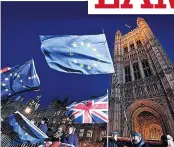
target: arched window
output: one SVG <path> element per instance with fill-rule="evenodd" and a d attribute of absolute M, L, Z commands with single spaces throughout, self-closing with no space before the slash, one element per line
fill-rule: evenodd
<path fill-rule="evenodd" d="M 133 41 L 131 44 L 130 42 L 130 50 L 134 50 L 135 48 Z"/>
<path fill-rule="evenodd" d="M 126 53 L 128 52 L 128 48 L 126 44 L 123 48 L 125 54 Z"/>
<path fill-rule="evenodd" d="M 136 41 L 137 47 L 142 47 L 142 44 L 140 40 L 138 40 Z"/>

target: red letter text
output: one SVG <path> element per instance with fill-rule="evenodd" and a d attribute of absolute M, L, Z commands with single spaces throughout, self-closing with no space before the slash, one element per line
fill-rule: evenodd
<path fill-rule="evenodd" d="M 121 4 L 121 8 L 133 8 L 133 6 L 134 5 L 130 4 L 130 0 L 124 0 L 124 2 L 125 3 Z"/>
<path fill-rule="evenodd" d="M 119 8 L 119 0 L 114 0 L 114 4 L 105 4 L 105 0 L 99 0 L 99 3 L 97 4 L 95 4 L 95 8 Z"/>

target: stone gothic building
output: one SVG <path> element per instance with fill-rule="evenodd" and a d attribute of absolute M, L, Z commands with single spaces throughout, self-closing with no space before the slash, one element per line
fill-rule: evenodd
<path fill-rule="evenodd" d="M 174 136 L 174 68 L 173 64 L 167 56 L 164 50 L 159 42 L 146 22 L 143 18 L 138 18 L 137 23 L 138 27 L 123 36 L 119 30 L 118 30 L 115 37 L 114 60 L 115 74 L 112 75 L 111 95 L 110 104 L 110 131 L 114 130 L 118 130 L 122 135 L 120 136 L 129 137 L 131 131 L 136 131 L 140 132 L 145 139 L 152 140 L 158 140 L 163 133 L 166 133 Z"/>

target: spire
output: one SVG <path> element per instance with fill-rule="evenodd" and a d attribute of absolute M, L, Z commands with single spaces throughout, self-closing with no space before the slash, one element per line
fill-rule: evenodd
<path fill-rule="evenodd" d="M 67 106 L 69 98 L 69 95 L 66 97 L 65 98 L 63 101 L 64 105 Z"/>
<path fill-rule="evenodd" d="M 142 24 L 146 24 L 146 21 L 143 19 L 145 18 L 139 17 L 137 19 L 137 25 L 140 27 L 144 25 Z"/>
<path fill-rule="evenodd" d="M 114 57 L 117 55 L 121 55 L 121 48 L 120 44 L 121 46 L 121 41 L 122 35 L 119 29 L 116 33 L 115 40 L 115 46 L 114 53 Z"/>
<path fill-rule="evenodd" d="M 117 36 L 122 36 L 121 32 L 119 31 L 121 30 L 117 30 L 116 35 Z"/>
<path fill-rule="evenodd" d="M 137 23 L 139 21 L 145 21 L 144 18 L 140 17 L 138 17 L 137 19 Z"/>

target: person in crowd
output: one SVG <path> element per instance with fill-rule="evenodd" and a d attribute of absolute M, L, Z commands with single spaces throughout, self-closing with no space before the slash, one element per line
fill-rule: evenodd
<path fill-rule="evenodd" d="M 64 143 L 65 141 L 65 135 L 63 126 L 60 126 L 56 132 L 53 136 L 51 140 L 52 141 L 54 142 L 57 141 Z"/>
<path fill-rule="evenodd" d="M 135 132 L 131 134 L 131 147 L 149 147 L 149 145 L 147 143 L 146 144 L 142 138 L 141 134 L 137 132 Z"/>
<path fill-rule="evenodd" d="M 123 146 L 119 143 L 118 142 L 118 133 L 119 132 L 116 131 L 112 132 L 112 138 L 108 140 L 108 146 L 107 145 L 107 140 L 105 141 L 104 146 L 104 147 L 121 147 Z"/>
<path fill-rule="evenodd" d="M 70 126 L 69 129 L 68 134 L 67 134 L 65 139 L 65 143 L 70 144 L 70 146 L 68 147 L 78 147 L 78 138 L 76 134 L 75 133 L 75 128 L 72 126 Z"/>
<path fill-rule="evenodd" d="M 43 118 L 41 121 L 41 124 L 39 126 L 40 129 L 46 134 L 48 130 L 48 119 L 47 118 Z"/>
<path fill-rule="evenodd" d="M 169 135 L 162 135 L 161 137 L 162 147 L 174 147 L 174 142 L 173 138 Z"/>

